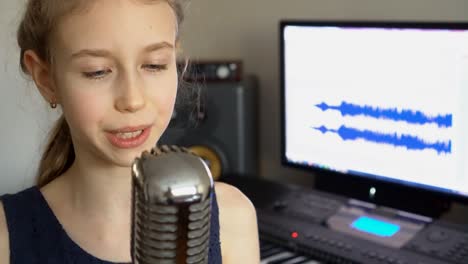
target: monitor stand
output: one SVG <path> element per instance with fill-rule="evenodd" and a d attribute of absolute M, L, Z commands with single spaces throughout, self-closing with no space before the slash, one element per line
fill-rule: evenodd
<path fill-rule="evenodd" d="M 452 207 L 452 201 L 446 196 L 432 192 L 422 190 L 391 183 L 384 183 L 362 178 L 340 175 L 331 173 L 324 175 L 317 175 L 315 183 L 315 187 L 319 190 L 327 192 L 333 193 L 382 206 L 388 207 L 420 215 L 438 219 Z"/>

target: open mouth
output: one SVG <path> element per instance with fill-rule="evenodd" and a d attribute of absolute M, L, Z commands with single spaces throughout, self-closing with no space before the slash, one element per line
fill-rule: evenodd
<path fill-rule="evenodd" d="M 142 134 L 144 129 L 142 130 L 140 130 L 132 132 L 123 132 L 115 133 L 116 136 L 122 139 L 130 139 L 135 138 Z"/>
<path fill-rule="evenodd" d="M 112 132 L 106 132 L 106 136 L 110 143 L 116 147 L 121 148 L 133 148 L 137 147 L 141 145 L 146 141 L 150 134 L 151 126 L 145 128 L 137 130 L 125 132 L 120 132 L 116 131 Z"/>

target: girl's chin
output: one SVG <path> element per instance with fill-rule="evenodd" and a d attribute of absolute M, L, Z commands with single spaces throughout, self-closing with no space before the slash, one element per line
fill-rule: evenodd
<path fill-rule="evenodd" d="M 130 170 L 130 168 L 135 160 L 136 158 L 141 156 L 141 152 L 134 153 L 125 155 L 114 155 L 111 159 L 111 163 L 119 167 L 128 167 Z"/>
<path fill-rule="evenodd" d="M 141 157 L 142 153 L 145 151 L 149 151 L 157 144 L 147 144 L 133 149 L 120 149 L 116 150 L 113 148 L 108 149 L 106 152 L 109 151 L 107 155 L 107 159 L 108 161 L 116 166 L 121 167 L 131 167 L 136 158 Z"/>

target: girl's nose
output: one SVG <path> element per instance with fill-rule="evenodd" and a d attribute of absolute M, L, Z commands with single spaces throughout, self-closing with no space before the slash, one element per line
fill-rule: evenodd
<path fill-rule="evenodd" d="M 135 112 L 145 107 L 146 102 L 145 91 L 142 83 L 138 81 L 137 77 L 135 78 L 127 78 L 127 80 L 121 82 L 121 86 L 119 90 L 119 93 L 115 102 L 115 107 L 118 111 L 123 112 Z"/>

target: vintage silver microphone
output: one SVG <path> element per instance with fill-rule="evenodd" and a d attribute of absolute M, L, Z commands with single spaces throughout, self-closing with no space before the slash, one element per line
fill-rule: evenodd
<path fill-rule="evenodd" d="M 131 251 L 133 264 L 189 264 L 208 263 L 208 256 L 210 229 L 211 207 L 211 196 L 213 192 L 213 182 L 209 168 L 202 159 L 184 148 L 173 146 L 154 147 L 150 152 L 146 151 L 132 163 L 132 232 Z"/>

